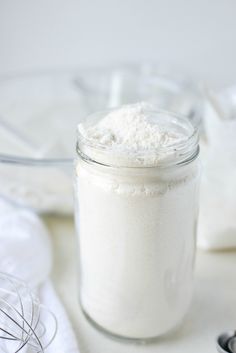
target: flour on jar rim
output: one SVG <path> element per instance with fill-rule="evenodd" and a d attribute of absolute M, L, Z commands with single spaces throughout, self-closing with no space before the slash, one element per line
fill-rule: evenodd
<path fill-rule="evenodd" d="M 90 125 L 83 124 L 79 124 L 78 130 L 82 137 L 89 142 L 91 146 L 103 148 L 103 150 L 111 150 L 117 154 L 112 157 L 127 159 L 126 152 L 134 157 L 135 153 L 147 153 L 142 160 L 143 164 L 149 164 L 152 160 L 154 165 L 158 160 L 164 160 L 170 153 L 171 146 L 174 152 L 174 146 L 187 140 L 190 132 L 183 129 L 176 125 L 174 129 L 170 129 L 169 122 L 164 119 L 165 111 L 162 118 L 156 119 L 153 113 L 153 107 L 147 103 L 136 103 L 138 104 L 128 105 L 109 112 L 100 120 Z M 124 153 L 122 158 L 119 153 Z"/>

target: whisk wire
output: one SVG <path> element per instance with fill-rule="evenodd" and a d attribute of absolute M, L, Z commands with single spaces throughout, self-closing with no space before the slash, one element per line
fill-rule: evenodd
<path fill-rule="evenodd" d="M 33 349 L 36 353 L 44 353 L 46 348 L 51 344 L 55 337 L 57 332 L 57 321 L 55 315 L 49 310 L 41 304 L 37 296 L 31 292 L 25 283 L 13 276 L 0 272 L 0 330 L 2 334 L 0 334 L 0 342 L 4 343 L 4 352 L 11 353 L 18 353 L 27 345 Z M 49 326 L 50 330 L 44 323 L 45 319 L 45 315 L 52 320 L 53 324 Z M 14 343 L 15 349 L 11 348 Z M 46 342 L 45 339 L 46 335 L 48 337 Z"/>

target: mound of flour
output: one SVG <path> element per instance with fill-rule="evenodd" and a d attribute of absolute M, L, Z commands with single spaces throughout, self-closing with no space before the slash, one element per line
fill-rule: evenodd
<path fill-rule="evenodd" d="M 118 109 L 112 111 L 106 115 L 99 121 L 91 125 L 79 124 L 78 129 L 80 134 L 94 146 L 98 146 L 108 150 L 132 153 L 141 152 L 149 152 L 149 159 L 152 151 L 156 153 L 161 151 L 186 140 L 188 138 L 189 132 L 177 126 L 173 126 L 170 130 L 169 122 L 165 122 L 164 116 L 156 121 L 153 117 L 152 106 L 146 103 L 136 103 L 138 104 L 124 106 Z"/>

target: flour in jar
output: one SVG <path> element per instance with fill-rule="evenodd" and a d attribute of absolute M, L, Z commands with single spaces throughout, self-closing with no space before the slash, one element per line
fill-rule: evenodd
<path fill-rule="evenodd" d="M 79 127 L 78 149 L 80 154 L 76 165 L 77 179 L 77 194 L 79 210 L 77 217 L 79 229 L 81 288 L 80 296 L 83 309 L 90 318 L 105 330 L 120 336 L 132 338 L 149 338 L 161 335 L 169 331 L 181 321 L 187 310 L 191 300 L 193 270 L 198 203 L 198 163 L 195 157 L 188 161 L 189 156 L 196 154 L 197 139 L 193 145 L 194 130 L 189 122 L 163 112 L 152 111 L 151 107 L 141 103 L 116 109 L 106 114 L 96 115 Z"/>

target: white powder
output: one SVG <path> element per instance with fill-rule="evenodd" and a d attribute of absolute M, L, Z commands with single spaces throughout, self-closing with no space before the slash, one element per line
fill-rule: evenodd
<path fill-rule="evenodd" d="M 181 140 L 186 139 L 185 135 L 179 131 L 170 131 L 166 125 L 162 126 L 149 122 L 144 109 L 152 108 L 145 103 L 140 103 L 130 106 L 125 106 L 108 114 L 100 121 L 96 124 L 86 129 L 80 123 L 79 128 L 91 142 L 107 146 L 125 147 L 126 149 L 131 151 L 156 149 L 157 148 L 168 146 Z"/>
<path fill-rule="evenodd" d="M 146 103 L 138 103 L 133 105 L 128 105 L 116 110 L 111 111 L 107 115 L 97 122 L 92 120 L 92 124 L 79 124 L 78 129 L 81 136 L 89 142 L 90 147 L 100 147 L 101 151 L 92 149 L 86 152 L 89 156 L 106 164 L 113 164 L 116 157 L 115 164 L 120 165 L 124 164 L 128 166 L 144 164 L 147 165 L 159 164 L 164 159 L 172 157 L 176 154 L 176 150 L 167 151 L 167 148 L 182 143 L 187 140 L 193 131 L 192 125 L 183 126 L 180 124 L 173 124 L 172 121 L 166 122 L 165 115 L 163 111 L 163 116 L 159 116 L 158 125 L 154 119 L 152 110 L 152 106 Z M 175 116 L 171 119 L 175 122 Z M 172 126 L 170 130 L 170 123 Z"/>
<path fill-rule="evenodd" d="M 79 230 L 81 277 L 81 304 L 87 315 L 103 328 L 117 335 L 133 338 L 148 338 L 162 335 L 177 325 L 182 319 L 188 308 L 191 298 L 197 212 L 198 178 L 198 168 L 196 160 L 180 167 L 161 168 L 157 167 L 151 168 L 144 165 L 150 163 L 148 152 L 142 160 L 142 168 L 108 167 L 79 158 L 77 166 L 77 179 L 79 214 L 78 218 Z M 143 104 L 123 108 L 107 115 L 93 126 L 79 125 L 79 131 L 91 146 L 103 146 L 109 154 L 109 161 L 116 165 L 127 160 L 123 151 L 125 151 L 135 158 L 140 150 L 161 152 L 163 159 L 165 154 L 163 147 L 177 146 L 180 142 L 187 141 L 187 130 L 178 130 L 172 119 L 164 124 L 160 117 L 155 121 L 150 121 L 147 109 Z M 87 152 L 93 153 L 93 158 L 99 158 L 101 163 L 105 154 L 97 153 L 91 148 Z M 122 151 L 122 158 L 117 158 L 117 153 Z M 177 155 L 172 152 L 172 159 Z"/>
<path fill-rule="evenodd" d="M 199 225 L 198 230 L 198 245 L 203 248 L 209 250 L 216 250 L 236 248 L 236 182 L 236 141 L 235 137 L 236 125 L 236 114 L 232 118 L 227 110 L 234 106 L 233 101 L 226 103 L 222 105 L 220 98 L 224 97 L 223 95 L 218 97 L 214 97 L 210 100 L 206 100 L 204 123 L 204 136 L 201 141 L 201 150 L 203 165 L 202 181 L 201 181 Z M 229 95 L 228 99 L 233 99 Z"/>

